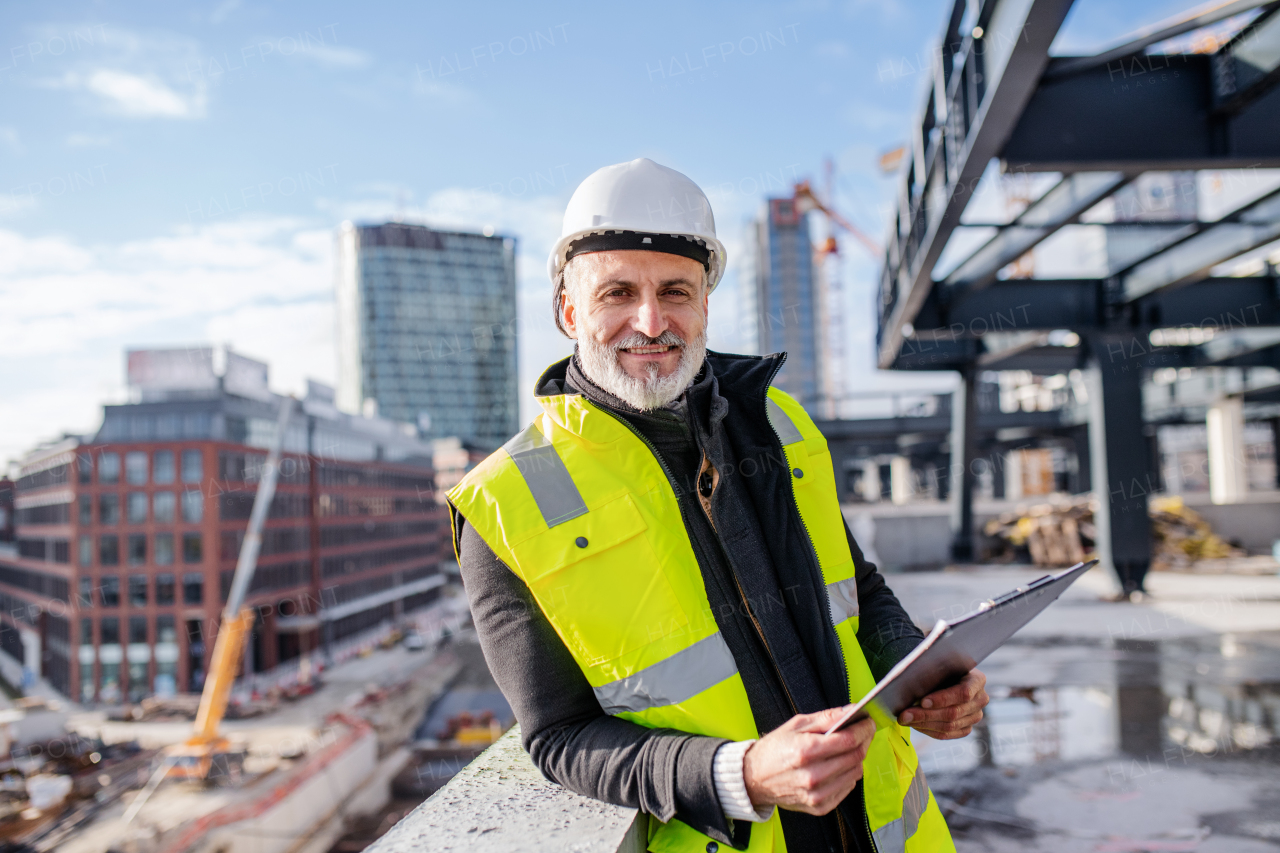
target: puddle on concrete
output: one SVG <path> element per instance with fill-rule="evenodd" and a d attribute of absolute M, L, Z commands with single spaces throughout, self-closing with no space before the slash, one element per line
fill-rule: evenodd
<path fill-rule="evenodd" d="M 1094 642 L 1071 639 L 1012 643 L 999 650 L 983 666 L 992 700 L 984 723 L 970 737 L 957 741 L 939 741 L 914 733 L 913 740 L 926 773 L 957 772 L 980 766 L 1014 768 L 1052 761 L 1072 761 L 1121 756 L 1142 760 L 1185 761 L 1194 756 L 1241 755 L 1280 745 L 1280 634 L 1266 633 L 1170 640 L 1115 638 Z"/>

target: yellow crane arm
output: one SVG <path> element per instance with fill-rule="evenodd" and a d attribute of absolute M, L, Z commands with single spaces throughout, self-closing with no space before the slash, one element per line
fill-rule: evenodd
<path fill-rule="evenodd" d="M 254 621 L 254 612 L 243 604 L 247 595 L 261 545 L 261 533 L 274 495 L 285 434 L 295 400 L 287 396 L 282 402 L 273 443 L 260 475 L 259 485 L 218 631 L 194 727 L 193 737 L 186 743 L 191 746 L 209 745 L 219 740 L 218 729 L 227 709 L 230 693 L 240 665 L 247 638 Z"/>
<path fill-rule="evenodd" d="M 211 743 L 218 738 L 218 729 L 227 709 L 230 692 L 235 680 L 241 661 L 247 636 L 253 625 L 254 615 L 252 608 L 243 607 L 238 614 L 230 618 L 224 617 L 218 629 L 210 664 L 210 673 L 204 687 L 194 726 L 193 742 Z"/>

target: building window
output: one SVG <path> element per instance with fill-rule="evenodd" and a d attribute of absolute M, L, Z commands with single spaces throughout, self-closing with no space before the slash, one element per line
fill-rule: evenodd
<path fill-rule="evenodd" d="M 67 540 L 58 539 L 53 541 L 53 562 L 65 564 L 70 563 L 70 542 Z"/>
<path fill-rule="evenodd" d="M 145 616 L 131 616 L 129 619 L 129 642 L 132 644 L 144 644 L 148 643 L 147 629 L 147 620 Z"/>
<path fill-rule="evenodd" d="M 118 565 L 120 557 L 119 550 L 119 537 L 113 534 L 99 536 L 99 564 L 103 566 L 111 566 Z"/>
<path fill-rule="evenodd" d="M 88 577 L 81 577 L 78 581 L 78 603 L 80 607 L 88 608 L 93 606 L 93 596 L 92 579 Z"/>
<path fill-rule="evenodd" d="M 170 450 L 161 450 L 155 452 L 153 460 L 153 482 L 157 484 L 169 484 L 174 482 L 175 472 L 174 453 Z"/>
<path fill-rule="evenodd" d="M 186 573 L 183 577 L 183 598 L 184 604 L 193 605 L 203 604 L 203 574 L 199 573 Z"/>
<path fill-rule="evenodd" d="M 92 538 L 88 535 L 81 535 L 78 540 L 78 561 L 80 566 L 85 567 L 92 566 L 93 556 Z"/>
<path fill-rule="evenodd" d="M 174 535 L 171 533 L 160 533 L 155 535 L 154 548 L 154 561 L 156 565 L 171 565 L 174 561 Z"/>
<path fill-rule="evenodd" d="M 201 523 L 203 516 L 203 493 L 194 489 L 183 492 L 182 499 L 182 520 L 186 523 Z"/>
<path fill-rule="evenodd" d="M 117 524 L 119 521 L 119 495 L 115 494 L 103 494 L 99 496 L 99 522 L 104 525 L 109 524 Z"/>
<path fill-rule="evenodd" d="M 182 540 L 182 546 L 184 562 L 190 564 L 202 562 L 202 538 L 200 533 L 184 533 Z"/>
<path fill-rule="evenodd" d="M 125 474 L 127 483 L 137 485 L 143 485 L 147 484 L 148 464 L 148 455 L 141 451 L 132 451 L 125 454 Z"/>
<path fill-rule="evenodd" d="M 98 466 L 98 479 L 100 484 L 115 484 L 119 482 L 120 472 L 120 458 L 118 453 L 110 452 L 104 452 L 99 455 Z"/>
<path fill-rule="evenodd" d="M 99 626 L 100 632 L 100 641 L 101 645 L 119 644 L 120 640 L 119 621 L 118 617 L 103 617 L 100 622 Z"/>
<path fill-rule="evenodd" d="M 157 605 L 172 605 L 175 601 L 175 576 L 171 573 L 158 573 L 155 579 L 155 599 Z"/>
<path fill-rule="evenodd" d="M 164 614 L 156 616 L 156 643 L 176 643 L 176 631 L 174 617 L 171 615 Z"/>
<path fill-rule="evenodd" d="M 183 450 L 181 458 L 181 467 L 182 481 L 186 483 L 199 483 L 202 478 L 202 455 L 200 450 Z"/>
<path fill-rule="evenodd" d="M 127 519 L 130 524 L 142 524 L 146 522 L 147 516 L 148 497 L 145 493 L 139 492 L 133 492 L 128 494 L 126 501 L 126 507 Z"/>
<path fill-rule="evenodd" d="M 129 602 L 131 606 L 143 607 L 147 604 L 148 594 L 148 580 L 146 575 L 142 575 L 134 574 L 129 576 L 128 583 L 128 590 Z"/>
<path fill-rule="evenodd" d="M 90 454 L 86 453 L 79 453 L 77 456 L 77 462 L 78 482 L 81 484 L 90 484 L 92 479 L 92 458 Z"/>
<path fill-rule="evenodd" d="M 94 677 L 94 665 L 92 661 L 92 650 L 90 650 L 90 662 L 81 664 L 80 702 L 85 703 L 93 701 L 96 693 L 96 681 Z M 82 618 L 80 622 L 80 646 L 93 647 L 93 624 L 90 618 Z"/>
<path fill-rule="evenodd" d="M 128 560 L 129 564 L 134 566 L 146 564 L 146 534 L 130 534 L 127 539 Z"/>
<path fill-rule="evenodd" d="M 101 604 L 105 607 L 118 607 L 120 602 L 120 586 L 119 577 L 114 575 L 101 576 L 99 589 Z"/>
<path fill-rule="evenodd" d="M 81 526 L 88 526 L 92 524 L 92 499 L 90 495 L 83 494 L 78 497 L 78 521 Z"/>
<path fill-rule="evenodd" d="M 173 493 L 165 491 L 153 493 L 153 518 L 156 523 L 173 523 L 175 516 L 175 498 Z"/>

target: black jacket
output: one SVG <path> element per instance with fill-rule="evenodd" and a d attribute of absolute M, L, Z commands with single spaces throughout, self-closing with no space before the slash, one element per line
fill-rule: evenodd
<path fill-rule="evenodd" d="M 581 393 L 635 430 L 651 446 L 670 475 L 716 621 L 737 662 L 757 727 L 764 735 L 796 713 L 811 713 L 849 701 L 842 656 L 825 609 L 825 584 L 791 493 L 790 469 L 765 412 L 765 393 L 784 356 L 750 357 L 709 353 L 702 373 L 677 405 L 652 413 L 640 413 L 590 383 L 571 358 L 552 366 L 539 382 L 539 394 Z M 460 567 L 487 662 L 521 723 L 525 746 L 545 776 L 587 796 L 641 809 L 664 820 L 676 817 L 725 844 L 745 848 L 751 825 L 726 819 L 716 797 L 711 770 L 714 753 L 723 740 L 645 727 L 603 714 L 587 681 L 525 587 L 462 518 L 458 520 Z M 875 677 L 883 675 L 922 638 L 873 565 L 867 563 L 845 527 L 856 566 L 860 607 L 859 640 Z M 791 850 L 870 850 L 860 788 L 834 812 L 823 819 L 783 810 L 784 833 Z M 707 516 L 696 494 L 702 455 L 720 473 Z"/>

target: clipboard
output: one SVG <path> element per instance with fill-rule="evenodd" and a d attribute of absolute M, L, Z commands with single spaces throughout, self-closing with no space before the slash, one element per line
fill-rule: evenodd
<path fill-rule="evenodd" d="M 869 716 L 876 717 L 879 724 L 884 718 L 894 719 L 929 693 L 957 684 L 962 678 L 1060 596 L 1073 582 L 1099 562 L 1091 559 L 1057 574 L 1045 576 L 981 604 L 977 609 L 953 621 L 939 620 L 929 635 L 892 669 L 857 703 L 850 708 L 825 734 L 830 734 Z"/>

